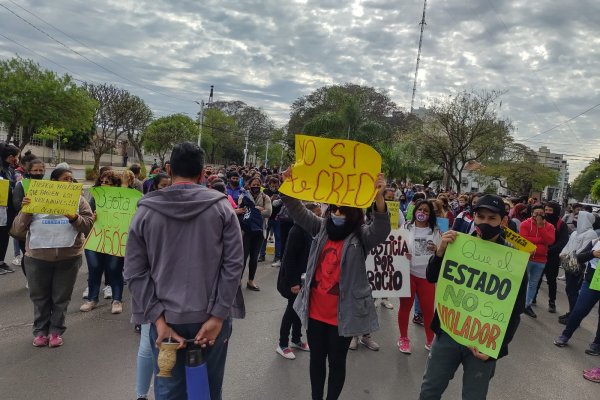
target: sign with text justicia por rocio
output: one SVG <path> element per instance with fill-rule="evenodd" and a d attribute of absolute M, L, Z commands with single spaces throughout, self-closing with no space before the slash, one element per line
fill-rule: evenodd
<path fill-rule="evenodd" d="M 32 201 L 22 207 L 22 211 L 26 213 L 39 214 L 62 215 L 71 215 L 76 214 L 78 208 L 83 185 L 75 183 L 43 180 L 31 180 L 26 196 Z"/>
<path fill-rule="evenodd" d="M 408 230 L 404 229 L 393 229 L 388 236 L 387 240 L 379 244 L 369 251 L 366 260 L 367 276 L 372 292 L 372 297 L 377 298 L 410 297 L 410 263 L 406 256 L 408 252 L 408 247 L 406 241 L 410 234 Z"/>
<path fill-rule="evenodd" d="M 381 170 L 381 157 L 375 149 L 363 143 L 347 140 L 322 138 L 303 135 L 295 135 L 295 142 L 296 161 L 293 167 L 292 176 L 284 181 L 279 191 L 284 194 L 298 199 L 359 208 L 365 208 L 370 206 L 376 195 L 375 182 L 378 174 Z"/>
<path fill-rule="evenodd" d="M 142 193 L 134 189 L 115 187 L 93 187 L 90 191 L 95 200 L 96 208 L 96 220 L 87 238 L 85 249 L 121 257 L 124 258 L 130 223 L 137 209 L 138 200 L 142 197 Z"/>
<path fill-rule="evenodd" d="M 436 289 L 436 298 L 437 310 L 442 329 L 457 342 L 468 347 L 475 347 L 478 351 L 496 359 L 499 353 L 526 268 L 529 257 L 528 253 L 471 236 L 459 233 L 454 243 L 448 246 L 443 261 Z"/>

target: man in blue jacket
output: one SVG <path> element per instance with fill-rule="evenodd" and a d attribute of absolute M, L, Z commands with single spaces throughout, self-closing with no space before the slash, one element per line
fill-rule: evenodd
<path fill-rule="evenodd" d="M 151 322 L 150 334 L 155 362 L 155 371 L 160 344 L 167 338 L 179 343 L 176 364 L 172 371 L 173 378 L 157 378 L 155 382 L 155 399 L 186 400 L 185 353 L 186 339 L 193 339 L 194 343 L 206 348 L 205 356 L 211 399 L 220 400 L 229 337 L 231 333 L 231 317 L 244 317 L 243 300 L 240 289 L 240 281 L 243 268 L 243 252 L 241 231 L 238 220 L 226 196 L 220 192 L 197 185 L 203 177 L 204 151 L 188 141 L 174 147 L 167 171 L 172 178 L 172 185 L 160 191 L 151 192 L 139 201 L 137 213 L 131 222 L 126 252 L 124 275 L 132 295 L 133 322 L 137 324 Z"/>

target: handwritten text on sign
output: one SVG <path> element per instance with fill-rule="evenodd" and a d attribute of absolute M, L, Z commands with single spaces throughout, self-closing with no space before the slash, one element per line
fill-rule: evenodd
<path fill-rule="evenodd" d="M 22 211 L 26 213 L 39 214 L 64 215 L 75 215 L 77 211 L 82 191 L 82 184 L 78 184 L 67 182 L 40 180 L 31 180 L 27 194 L 31 201 L 29 204 L 23 206 Z"/>
<path fill-rule="evenodd" d="M 404 229 L 395 229 L 390 232 L 387 240 L 373 248 L 369 253 L 366 260 L 367 272 L 367 277 L 372 290 L 372 294 L 375 298 L 398 297 L 410 297 L 410 266 L 409 261 L 404 255 L 409 252 L 405 239 L 409 237 L 409 231 Z"/>
<path fill-rule="evenodd" d="M 376 192 L 374 185 L 377 175 L 381 170 L 381 156 L 371 147 L 365 144 L 354 141 L 321 138 L 302 135 L 295 135 L 296 161 L 293 168 L 293 175 L 282 184 L 280 192 L 299 199 L 362 208 L 368 207 L 374 199 Z"/>
<path fill-rule="evenodd" d="M 9 190 L 10 180 L 0 179 L 0 206 L 7 206 L 8 202 Z"/>
<path fill-rule="evenodd" d="M 469 347 L 475 347 L 482 353 L 494 358 L 498 356 L 526 268 L 529 257 L 527 253 L 467 235 L 458 233 L 456 241 L 447 247 L 436 289 L 436 297 L 437 309 L 442 328 L 457 342 Z"/>
<path fill-rule="evenodd" d="M 90 190 L 96 204 L 96 220 L 88 237 L 85 248 L 91 250 L 101 253 L 109 254 L 121 257 L 125 256 L 125 251 L 129 227 L 132 219 L 137 209 L 137 202 L 143 196 L 140 192 L 133 189 L 113 187 L 95 187 Z"/>

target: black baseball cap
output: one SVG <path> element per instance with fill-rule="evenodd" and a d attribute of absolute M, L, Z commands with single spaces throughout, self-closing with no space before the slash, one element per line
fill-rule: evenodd
<path fill-rule="evenodd" d="M 503 200 L 500 196 L 490 194 L 486 194 L 478 199 L 477 203 L 474 205 L 473 210 L 476 211 L 481 208 L 485 208 L 495 213 L 499 213 L 502 218 L 506 215 L 505 205 Z"/>

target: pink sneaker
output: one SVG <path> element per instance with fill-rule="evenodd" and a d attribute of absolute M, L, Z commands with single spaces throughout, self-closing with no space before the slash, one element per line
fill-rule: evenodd
<path fill-rule="evenodd" d="M 59 334 L 55 333 L 52 333 L 50 336 L 49 343 L 49 347 L 53 348 L 62 346 L 64 343 L 63 339 L 62 338 Z"/>
<path fill-rule="evenodd" d="M 426 342 L 425 347 L 426 350 L 429 351 L 431 350 L 432 345 L 433 341 L 429 341 L 431 342 Z"/>
<path fill-rule="evenodd" d="M 405 354 L 411 354 L 410 341 L 410 339 L 406 337 L 400 337 L 398 340 L 397 344 L 399 351 Z"/>
<path fill-rule="evenodd" d="M 45 335 L 39 334 L 41 335 L 36 336 L 33 341 L 33 346 L 38 347 L 43 347 L 48 346 L 48 337 Z"/>
<path fill-rule="evenodd" d="M 301 342 L 296 343 L 292 342 L 289 347 L 293 349 L 297 349 L 302 351 L 309 352 L 310 350 L 308 343 L 299 341 Z"/>
<path fill-rule="evenodd" d="M 584 373 L 583 376 L 585 379 L 593 382 L 600 383 L 600 367 L 596 367 L 598 368 L 593 368 Z"/>

